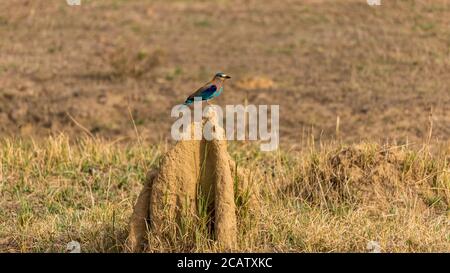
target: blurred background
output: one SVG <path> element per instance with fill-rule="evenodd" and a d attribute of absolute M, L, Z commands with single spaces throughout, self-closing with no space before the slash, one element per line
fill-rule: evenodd
<path fill-rule="evenodd" d="M 123 0 L 81 1 L 81 6 L 70 6 L 63 0 L 1 0 L 0 18 L 0 136 L 29 136 L 37 138 L 62 132 L 72 136 L 91 134 L 113 140 L 131 140 L 136 138 L 136 130 L 142 139 L 151 143 L 170 139 L 170 128 L 174 120 L 169 114 L 173 106 L 183 102 L 186 97 L 210 79 L 216 71 L 222 71 L 232 76 L 224 93 L 213 102 L 220 105 L 232 104 L 280 104 L 280 142 L 291 147 L 299 145 L 310 135 L 324 141 L 338 137 L 347 142 L 365 140 L 391 142 L 421 141 L 428 137 L 432 125 L 433 139 L 450 140 L 450 1 L 403 1 L 381 0 L 381 6 L 369 6 L 365 0 L 289 0 L 279 1 L 257 0 L 173 0 L 169 1 Z M 339 118 L 339 133 L 335 128 Z"/>

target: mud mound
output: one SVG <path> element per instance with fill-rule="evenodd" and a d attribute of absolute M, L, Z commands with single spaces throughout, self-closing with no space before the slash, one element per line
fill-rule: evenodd
<path fill-rule="evenodd" d="M 421 208 L 432 207 L 444 209 L 448 208 L 448 201 L 446 195 L 438 185 L 444 182 L 440 174 L 447 167 L 438 165 L 432 158 L 420 153 L 412 152 L 406 152 L 400 149 L 387 149 L 374 145 L 359 145 L 345 148 L 319 155 L 315 155 L 305 161 L 301 175 L 293 184 L 287 187 L 288 192 L 302 197 L 309 202 L 326 206 L 330 208 L 338 204 L 363 204 L 369 208 L 386 209 L 393 207 L 416 207 Z"/>
<path fill-rule="evenodd" d="M 178 142 L 165 156 L 159 170 L 149 173 L 147 181 L 136 203 L 130 224 L 129 244 L 132 251 L 141 251 L 145 243 L 146 234 L 148 229 L 160 236 L 169 236 L 177 233 L 188 225 L 204 225 L 211 237 L 217 241 L 225 249 L 234 249 L 236 245 L 237 225 L 235 200 L 240 200 L 237 205 L 255 209 L 258 203 L 254 194 L 248 194 L 251 190 L 250 179 L 246 170 L 236 169 L 236 165 L 227 152 L 227 145 L 226 140 L 216 140 L 209 141 L 203 140 L 191 140 Z M 193 123 L 190 128 L 196 128 Z"/>
<path fill-rule="evenodd" d="M 265 77 L 260 76 L 256 76 L 254 77 L 246 77 L 242 79 L 236 83 L 239 88 L 246 90 L 260 90 L 273 88 L 275 87 L 275 83 L 270 79 Z"/>

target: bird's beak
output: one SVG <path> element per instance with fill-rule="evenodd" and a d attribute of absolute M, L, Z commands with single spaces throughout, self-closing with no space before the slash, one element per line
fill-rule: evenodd
<path fill-rule="evenodd" d="M 230 79 L 231 77 L 227 75 L 224 75 L 225 80 L 226 79 Z"/>

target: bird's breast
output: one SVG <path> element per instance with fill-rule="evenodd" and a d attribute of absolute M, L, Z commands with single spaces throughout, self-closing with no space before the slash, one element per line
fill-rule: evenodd
<path fill-rule="evenodd" d="M 223 89 L 223 87 L 220 87 L 215 93 L 214 95 L 217 97 L 218 96 L 222 93 Z"/>

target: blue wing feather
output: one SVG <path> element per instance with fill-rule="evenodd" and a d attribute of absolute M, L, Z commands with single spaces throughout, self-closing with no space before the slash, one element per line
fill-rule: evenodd
<path fill-rule="evenodd" d="M 217 87 L 217 86 L 213 84 L 207 84 L 199 89 L 187 98 L 184 104 L 187 105 L 191 104 L 194 102 L 194 98 L 197 97 L 201 97 L 202 100 L 206 100 L 209 99 L 214 96 L 215 91 L 216 93 Z"/>

